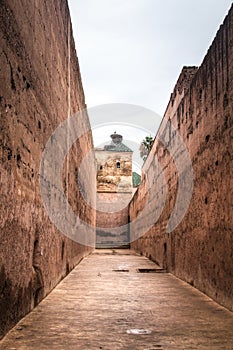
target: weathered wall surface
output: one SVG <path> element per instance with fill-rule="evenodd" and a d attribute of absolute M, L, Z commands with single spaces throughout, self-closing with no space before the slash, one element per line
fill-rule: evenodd
<path fill-rule="evenodd" d="M 132 152 L 117 152 L 102 150 L 96 150 L 95 152 L 97 163 L 97 192 L 132 192 Z M 118 169 L 117 164 L 120 164 Z"/>
<path fill-rule="evenodd" d="M 128 246 L 129 240 L 129 233 L 128 222 L 129 220 L 128 205 L 132 197 L 133 192 L 131 193 L 97 193 L 97 198 L 96 202 L 97 206 L 96 219 L 96 248 L 116 247 Z"/>
<path fill-rule="evenodd" d="M 0 143 L 0 173 L 1 179 L 0 222 L 0 337 L 24 315 L 32 309 L 92 248 L 74 242 L 58 231 L 50 221 L 42 205 L 39 187 L 39 170 L 41 155 L 45 145 L 51 134 L 62 121 L 85 106 L 84 98 L 78 62 L 73 39 L 67 2 L 58 0 L 40 0 L 35 2 L 10 0 L 2 0 L 0 8 Z M 95 226 L 95 212 L 84 201 L 77 185 L 77 172 L 83 157 L 92 147 L 92 137 L 90 132 L 81 137 L 71 149 L 64 171 L 64 188 L 74 211 L 87 222 Z M 95 175 L 91 168 L 85 167 L 87 183 L 83 183 L 83 189 L 90 201 L 94 201 L 95 193 Z M 83 114 L 78 121 L 88 129 L 89 123 L 87 115 Z"/>
<path fill-rule="evenodd" d="M 132 248 L 146 255 L 160 264 L 179 277 L 191 284 L 231 310 L 233 310 L 233 220 L 232 211 L 233 185 L 232 181 L 233 117 L 233 90 L 232 86 L 233 76 L 233 8 L 229 13 L 220 29 L 201 66 L 195 74 L 195 68 L 184 69 L 172 96 L 152 150 L 144 166 L 143 180 L 130 205 L 130 218 L 132 222 L 131 239 L 136 240 L 132 244 Z M 184 161 L 181 172 L 176 166 L 182 159 L 182 152 L 177 145 L 177 138 L 179 134 L 188 150 L 192 164 L 194 178 L 192 199 L 184 217 L 178 226 L 171 232 L 167 229 L 168 221 L 176 203 L 179 187 L 178 180 L 184 178 L 188 170 Z M 148 227 L 144 222 L 151 222 Z"/>

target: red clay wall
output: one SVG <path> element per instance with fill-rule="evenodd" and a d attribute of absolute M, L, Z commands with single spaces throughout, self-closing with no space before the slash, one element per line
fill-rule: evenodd
<path fill-rule="evenodd" d="M 0 337 L 14 325 L 19 319 L 33 308 L 82 258 L 90 252 L 92 248 L 73 242 L 57 230 L 51 223 L 43 207 L 40 195 L 38 173 L 42 151 L 49 137 L 59 124 L 67 118 L 69 107 L 69 86 L 70 88 L 70 114 L 74 113 L 85 107 L 85 103 L 78 62 L 72 35 L 69 31 L 70 19 L 67 2 L 58 0 L 41 0 L 37 1 L 17 0 L 2 0 L 0 8 L 0 141 L 0 166 L 1 186 L 0 215 Z M 92 148 L 92 137 L 91 133 L 83 136 L 70 152 L 68 172 L 64 172 L 64 183 L 69 183 L 69 201 L 73 208 L 82 218 L 91 224 L 95 225 L 95 212 L 86 205 L 77 186 L 76 173 L 83 156 Z M 83 189 L 91 199 L 95 197 L 95 174 L 85 167 L 87 183 L 83 184 Z M 80 118 L 80 122 L 88 127 L 89 123 L 87 115 L 83 114 Z"/>
<path fill-rule="evenodd" d="M 158 135 L 166 134 L 166 142 L 165 146 L 157 139 L 154 143 L 151 153 L 144 165 L 144 178 L 130 205 L 130 218 L 134 223 L 149 200 L 159 206 L 165 200 L 162 212 L 159 218 L 150 229 L 143 227 L 143 220 L 132 226 L 131 234 L 132 248 L 156 261 L 180 278 L 188 282 L 231 310 L 233 310 L 233 219 L 232 212 L 233 184 L 232 180 L 233 118 L 233 8 L 229 13 L 220 29 L 203 62 L 195 75 L 195 68 L 183 70 L 170 101 L 161 126 Z M 182 152 L 177 149 L 175 155 L 171 157 L 171 151 L 176 139 L 176 133 L 179 133 L 187 148 L 192 162 L 194 177 L 194 187 L 190 205 L 181 223 L 170 233 L 166 232 L 167 224 L 170 216 L 173 211 L 178 191 L 178 179 L 187 172 L 185 165 L 180 175 L 174 162 L 182 158 Z M 144 222 L 149 218 L 152 212 L 150 202 L 144 214 Z M 148 176 L 154 174 L 153 187 L 148 186 Z M 144 228 L 145 233 L 142 237 L 138 238 Z M 161 170 L 156 164 L 156 158 L 160 164 Z M 164 181 L 160 180 L 163 173 Z M 152 196 L 148 195 L 152 190 Z M 173 131 L 171 125 L 176 129 Z"/>
<path fill-rule="evenodd" d="M 124 247 L 128 246 L 129 240 L 129 236 L 128 223 L 129 219 L 128 204 L 132 197 L 132 193 L 97 193 L 97 201 L 96 224 L 96 248 L 103 248 L 112 247 L 116 248 Z"/>

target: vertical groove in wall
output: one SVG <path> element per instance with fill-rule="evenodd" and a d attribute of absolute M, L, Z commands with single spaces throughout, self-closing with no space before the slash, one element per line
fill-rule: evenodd
<path fill-rule="evenodd" d="M 70 28 L 70 20 L 68 17 L 67 34 L 68 37 L 67 42 L 67 74 L 68 80 L 67 99 L 68 104 L 67 113 L 67 121 L 68 125 L 67 140 L 67 148 L 69 148 L 70 144 L 69 136 L 70 128 L 71 99 L 70 100 L 71 94 L 71 89 L 70 85 L 71 77 L 70 79 L 71 70 L 70 66 L 71 64 L 70 59 L 71 61 L 70 44 L 70 35 L 71 37 Z M 70 165 L 69 153 L 68 153 L 66 158 L 66 186 L 67 206 L 67 211 L 68 213 L 69 205 L 69 163 Z"/>

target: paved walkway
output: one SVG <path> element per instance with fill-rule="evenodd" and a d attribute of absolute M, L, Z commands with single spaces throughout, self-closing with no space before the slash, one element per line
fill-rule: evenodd
<path fill-rule="evenodd" d="M 130 349 L 134 350 L 177 349 L 204 349 L 208 350 L 233 349 L 233 314 L 217 304 L 187 284 L 166 273 L 139 273 L 136 269 L 153 269 L 157 266 L 145 258 L 133 254 L 128 250 L 120 251 L 105 250 L 98 251 L 82 261 L 80 265 L 74 270 L 57 287 L 39 306 L 20 322 L 0 343 L 0 350 L 45 350 L 80 350 L 102 349 L 107 350 Z"/>

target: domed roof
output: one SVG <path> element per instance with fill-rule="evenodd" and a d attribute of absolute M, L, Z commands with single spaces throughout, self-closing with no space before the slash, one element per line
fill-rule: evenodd
<path fill-rule="evenodd" d="M 104 146 L 104 150 L 108 151 L 117 152 L 134 152 L 131 149 L 124 144 L 122 143 L 123 137 L 122 135 L 116 133 L 116 131 L 111 135 L 110 136 L 112 140 L 110 144 Z"/>

